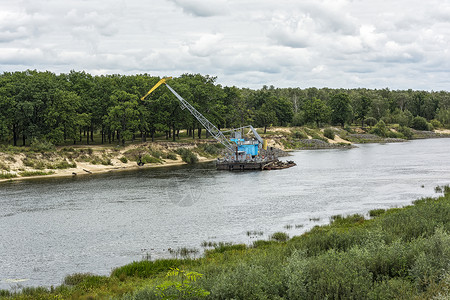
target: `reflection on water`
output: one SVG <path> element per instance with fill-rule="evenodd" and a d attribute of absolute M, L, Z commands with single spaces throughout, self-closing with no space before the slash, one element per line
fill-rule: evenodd
<path fill-rule="evenodd" d="M 169 257 L 168 248 L 189 247 L 199 248 L 202 241 L 226 241 L 251 243 L 255 237 L 246 235 L 248 231 L 263 231 L 262 239 L 277 231 L 286 231 L 291 235 L 300 234 L 315 225 L 328 223 L 330 216 L 340 214 L 367 213 L 370 209 L 403 206 L 420 197 L 434 195 L 434 186 L 450 183 L 450 138 L 383 145 L 377 144 L 361 145 L 358 149 L 340 150 L 300 151 L 292 154 L 297 167 L 274 171 L 234 173 L 214 170 L 214 164 L 203 164 L 193 167 L 172 167 L 59 179 L 46 178 L 37 180 L 0 184 L 0 289 L 9 289 L 18 285 L 58 285 L 67 274 L 78 272 L 89 272 L 108 275 L 112 269 L 148 255 L 154 258 Z"/>

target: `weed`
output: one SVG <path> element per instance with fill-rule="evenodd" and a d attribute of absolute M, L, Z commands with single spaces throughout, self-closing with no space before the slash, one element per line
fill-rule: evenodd
<path fill-rule="evenodd" d="M 49 172 L 41 171 L 22 171 L 24 172 L 19 172 L 19 175 L 23 177 L 35 176 L 39 176 L 50 175 L 56 173 L 53 171 L 47 171 Z"/>
<path fill-rule="evenodd" d="M 0 171 L 0 179 L 10 179 L 18 176 L 17 175 L 17 174 L 6 172 L 2 171 L 1 173 Z"/>
<path fill-rule="evenodd" d="M 270 239 L 279 242 L 287 242 L 285 241 L 289 240 L 289 235 L 287 233 L 281 232 L 276 232 L 270 236 Z"/>
<path fill-rule="evenodd" d="M 74 273 L 76 274 L 67 275 L 64 279 L 64 284 L 73 286 L 78 284 L 85 280 L 87 278 L 93 276 L 93 274 L 91 273 Z"/>
<path fill-rule="evenodd" d="M 308 138 L 307 134 L 303 131 L 302 130 L 298 130 L 293 132 L 293 137 L 297 139 L 306 139 Z"/>
<path fill-rule="evenodd" d="M 10 171 L 9 165 L 8 167 L 5 163 L 1 162 L 0 163 L 0 168 L 1 170 Z"/>
<path fill-rule="evenodd" d="M 387 211 L 384 209 L 373 209 L 375 210 L 370 210 L 369 212 L 369 216 L 372 217 L 377 217 L 385 213 Z"/>
<path fill-rule="evenodd" d="M 190 150 L 186 148 L 180 148 L 176 150 L 176 153 L 180 155 L 183 161 L 187 163 L 188 164 L 194 164 L 198 162 L 198 158 L 197 155 Z"/>
<path fill-rule="evenodd" d="M 166 157 L 168 159 L 172 160 L 176 160 L 178 159 L 176 153 L 171 152 L 167 154 Z"/>
<path fill-rule="evenodd" d="M 331 128 L 326 128 L 323 133 L 325 137 L 329 139 L 334 140 L 335 136 L 335 133 L 333 129 Z"/>
<path fill-rule="evenodd" d="M 120 157 L 119 160 L 123 163 L 127 163 L 128 161 L 128 159 L 124 156 Z"/>
<path fill-rule="evenodd" d="M 247 236 L 262 236 L 264 234 L 263 231 L 247 231 Z"/>

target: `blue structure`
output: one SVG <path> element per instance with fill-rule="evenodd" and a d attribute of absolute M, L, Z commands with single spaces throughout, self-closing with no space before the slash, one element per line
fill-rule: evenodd
<path fill-rule="evenodd" d="M 234 138 L 229 139 L 233 142 L 235 142 L 237 145 L 239 153 L 241 151 L 242 151 L 249 155 L 254 156 L 258 155 L 258 151 L 259 143 L 256 141 L 245 141 L 244 139 Z"/>

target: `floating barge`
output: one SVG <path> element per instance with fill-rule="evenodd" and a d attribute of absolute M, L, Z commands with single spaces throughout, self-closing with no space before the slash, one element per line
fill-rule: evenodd
<path fill-rule="evenodd" d="M 216 165 L 217 170 L 241 171 L 252 170 L 270 170 L 283 169 L 295 166 L 297 165 L 292 161 L 283 162 L 276 159 L 272 160 L 250 161 L 243 161 L 221 160 L 217 160 Z"/>

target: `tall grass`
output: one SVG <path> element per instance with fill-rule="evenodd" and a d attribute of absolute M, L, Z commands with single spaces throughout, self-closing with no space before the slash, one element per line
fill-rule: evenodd
<path fill-rule="evenodd" d="M 205 255 L 198 259 L 172 259 L 134 262 L 114 270 L 110 277 L 78 274 L 66 278 L 66 284 L 73 284 L 73 291 L 83 291 L 76 296 L 101 295 L 105 298 L 121 298 L 120 287 L 125 284 L 146 287 L 125 295 L 123 299 L 154 299 L 154 289 L 164 283 L 164 276 L 172 267 L 204 274 L 192 287 L 210 292 L 208 299 L 417 299 L 448 299 L 450 282 L 450 193 L 438 198 L 423 198 L 406 207 L 384 210 L 374 213 L 377 217 L 365 220 L 362 215 L 332 216 L 330 225 L 314 227 L 311 231 L 292 238 L 276 238 L 269 241 L 256 241 L 253 245 L 222 243 L 210 243 L 214 248 L 205 251 Z M 57 298 L 58 293 L 44 290 L 30 290 L 34 298 Z M 63 298 L 73 298 L 74 292 L 66 292 Z M 275 235 L 287 235 L 281 232 Z"/>

